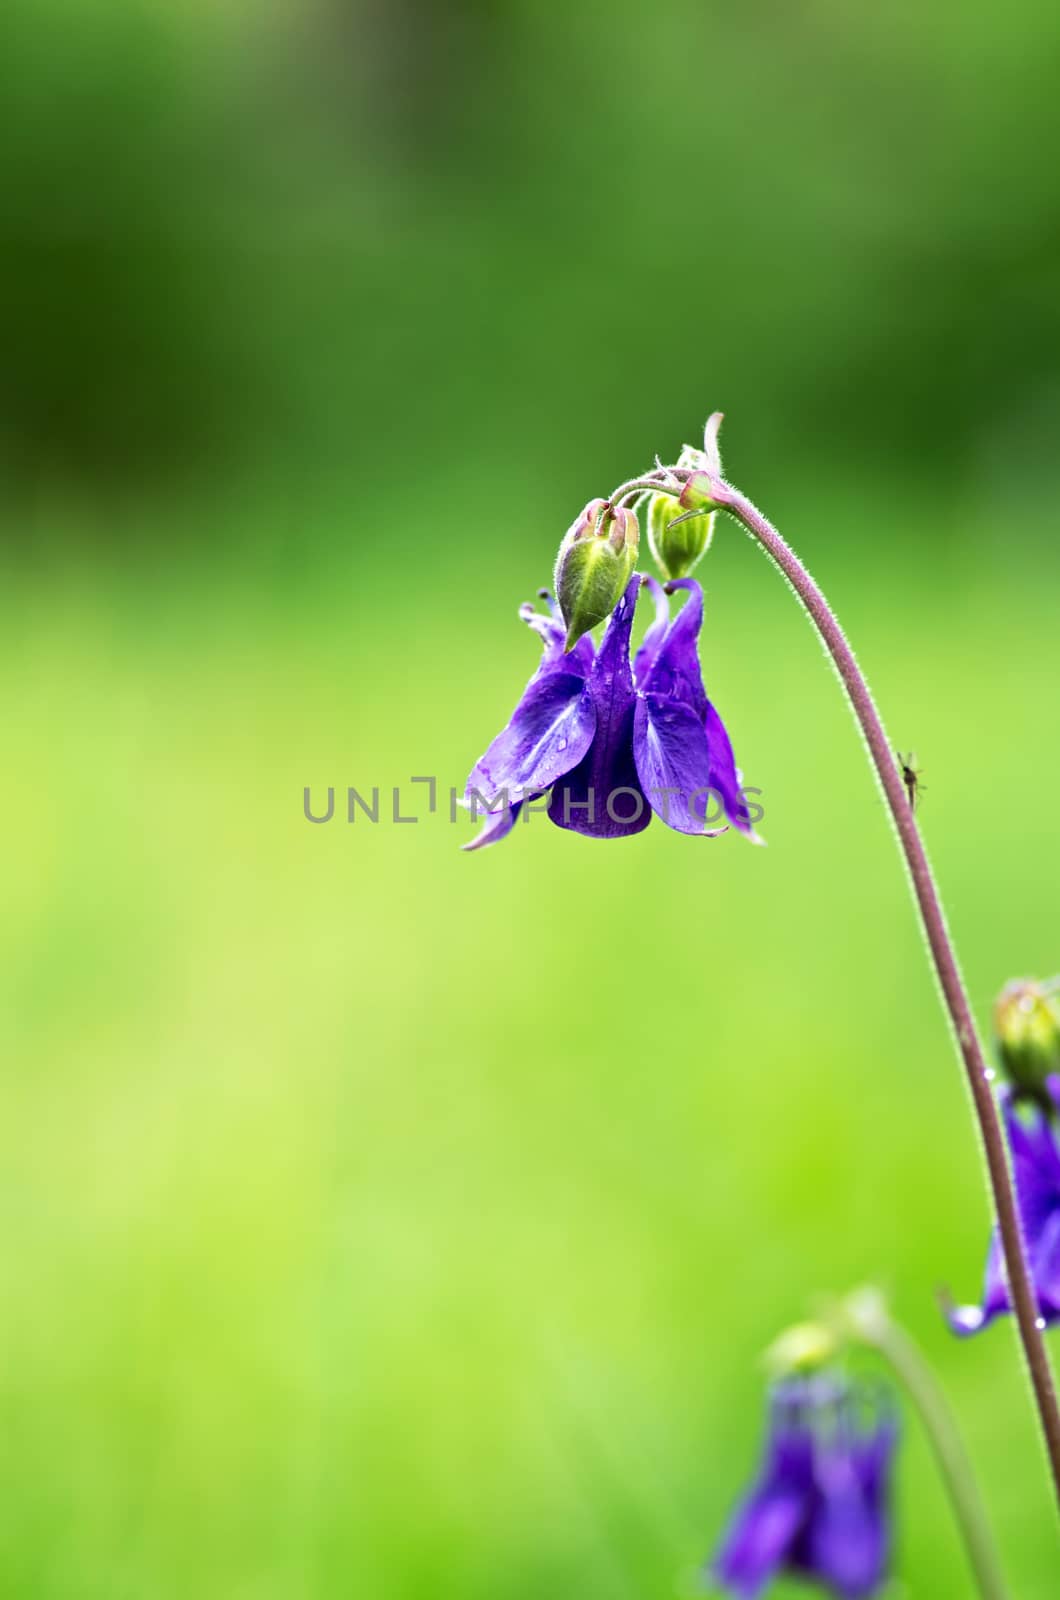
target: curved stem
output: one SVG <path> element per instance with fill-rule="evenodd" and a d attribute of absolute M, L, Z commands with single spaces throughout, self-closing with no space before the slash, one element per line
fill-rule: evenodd
<path fill-rule="evenodd" d="M 608 505 L 617 508 L 622 500 L 633 495 L 640 495 L 645 493 L 666 494 L 675 497 L 680 493 L 680 483 L 662 481 L 647 476 L 628 480 L 617 488 L 608 498 Z"/>
<path fill-rule="evenodd" d="M 1008 1592 L 973 1471 L 948 1403 L 929 1364 L 910 1335 L 888 1317 L 874 1331 L 870 1341 L 901 1381 L 917 1412 L 929 1440 L 963 1540 L 980 1595 L 986 1600 L 1007 1600 Z"/>
<path fill-rule="evenodd" d="M 1030 1375 L 1057 1498 L 1060 1503 L 1060 1418 L 1052 1373 L 1044 1345 L 1004 1140 L 988 1073 L 937 890 L 916 821 L 873 698 L 840 625 L 814 580 L 774 527 L 743 494 L 720 478 L 711 477 L 711 492 L 715 504 L 731 513 L 763 548 L 788 581 L 807 612 L 837 670 L 864 738 L 895 827 L 946 1009 L 956 1037 L 984 1147 L 991 1193 L 997 1216 L 1011 1301 Z"/>

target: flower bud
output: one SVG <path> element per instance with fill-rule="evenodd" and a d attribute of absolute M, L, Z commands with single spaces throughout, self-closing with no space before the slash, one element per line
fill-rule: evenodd
<path fill-rule="evenodd" d="M 703 470 L 697 470 L 692 472 L 684 484 L 680 496 L 680 505 L 683 511 L 714 511 L 724 506 L 713 497 L 714 481 L 709 473 Z"/>
<path fill-rule="evenodd" d="M 803 1322 L 790 1327 L 778 1336 L 765 1352 L 764 1361 L 772 1376 L 779 1378 L 799 1373 L 806 1374 L 817 1371 L 831 1363 L 838 1353 L 839 1343 L 834 1332 L 822 1322 Z"/>
<path fill-rule="evenodd" d="M 1002 1065 L 1015 1087 L 1029 1094 L 1041 1095 L 1047 1076 L 1060 1072 L 1060 1005 L 1051 987 L 1029 979 L 1019 979 L 1006 984 L 994 1006 L 994 1024 Z"/>
<path fill-rule="evenodd" d="M 680 502 L 672 496 L 659 494 L 652 497 L 648 512 L 648 540 L 654 558 L 667 579 L 674 580 L 686 576 L 693 570 L 711 543 L 716 514 L 705 512 L 689 516 L 683 512 Z"/>
<path fill-rule="evenodd" d="M 565 647 L 568 652 L 583 635 L 610 615 L 624 592 L 635 567 L 639 548 L 639 526 L 635 512 L 626 508 L 614 509 L 604 500 L 592 500 L 567 532 L 560 546 L 555 569 L 555 591 L 568 632 Z"/>

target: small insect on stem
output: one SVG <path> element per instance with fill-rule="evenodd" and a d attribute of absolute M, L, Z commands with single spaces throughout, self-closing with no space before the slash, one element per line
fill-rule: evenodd
<path fill-rule="evenodd" d="M 926 792 L 927 786 L 922 783 L 922 770 L 918 766 L 915 751 L 904 755 L 900 752 L 895 752 L 911 810 L 915 810 L 920 795 Z"/>

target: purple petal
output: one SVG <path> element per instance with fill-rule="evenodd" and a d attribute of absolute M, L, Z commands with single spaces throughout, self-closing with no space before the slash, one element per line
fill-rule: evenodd
<path fill-rule="evenodd" d="M 1043 1229 L 1031 1254 L 1031 1265 L 1039 1311 L 1048 1326 L 1060 1321 L 1060 1210 L 1051 1216 Z"/>
<path fill-rule="evenodd" d="M 470 774 L 466 791 L 469 800 L 477 793 L 486 804 L 505 794 L 521 800 L 529 791 L 543 791 L 579 763 L 592 742 L 597 721 L 593 698 L 585 679 L 575 674 L 553 669 L 531 680 L 505 729 L 495 738 Z"/>
<path fill-rule="evenodd" d="M 634 576 L 611 616 L 587 681 L 595 718 L 595 730 L 578 763 L 552 790 L 548 815 L 556 825 L 594 837 L 613 838 L 638 833 L 650 823 L 651 811 L 640 787 L 633 758 L 633 732 L 635 700 L 629 657 L 630 635 L 640 579 Z"/>
<path fill-rule="evenodd" d="M 998 1233 L 996 1227 L 991 1236 L 984 1278 L 983 1300 L 981 1306 L 972 1305 L 948 1306 L 945 1310 L 946 1319 L 952 1332 L 961 1337 L 968 1337 L 982 1330 L 1000 1314 L 1009 1310 L 1010 1306 L 1004 1272 L 1004 1260 Z"/>
<path fill-rule="evenodd" d="M 767 1583 L 785 1563 L 809 1508 L 811 1493 L 810 1487 L 767 1480 L 756 1488 L 733 1519 L 710 1569 L 715 1579 L 742 1600 L 755 1600 Z"/>
<path fill-rule="evenodd" d="M 846 1600 L 857 1600 L 876 1591 L 885 1573 L 889 1542 L 886 1516 L 870 1504 L 846 1451 L 842 1458 L 818 1467 L 820 1494 L 806 1535 L 797 1554 L 797 1565 L 827 1583 Z"/>
<path fill-rule="evenodd" d="M 847 1416 L 829 1439 L 817 1439 L 813 1470 L 816 1493 L 808 1524 L 794 1551 L 793 1565 L 821 1580 L 845 1600 L 856 1600 L 875 1593 L 885 1576 L 890 1553 L 890 1471 L 897 1431 L 893 1417 L 885 1416 L 865 1434 Z"/>
<path fill-rule="evenodd" d="M 804 1529 L 814 1501 L 813 1460 L 813 1438 L 803 1416 L 803 1390 L 799 1387 L 779 1386 L 773 1393 L 765 1460 L 755 1486 L 735 1514 L 710 1567 L 711 1575 L 744 1600 L 753 1600 L 778 1569 L 789 1565 L 800 1534 Z"/>
<path fill-rule="evenodd" d="M 655 813 L 672 828 L 682 833 L 715 836 L 726 828 L 708 829 L 704 820 L 711 801 L 711 762 L 707 737 L 703 724 L 692 708 L 681 701 L 653 695 L 642 695 L 637 700 L 634 728 L 634 754 L 638 778 Z"/>
<path fill-rule="evenodd" d="M 710 755 L 710 786 L 719 796 L 729 822 L 753 842 L 760 844 L 764 842 L 752 827 L 749 809 L 743 794 L 730 740 L 721 718 L 712 703 L 707 702 L 705 728 Z"/>
<path fill-rule="evenodd" d="M 888 1502 L 890 1471 L 898 1434 L 897 1426 L 892 1417 L 884 1417 L 867 1438 L 856 1441 L 853 1454 L 856 1471 L 870 1505 L 882 1510 Z"/>
<path fill-rule="evenodd" d="M 662 586 L 652 576 L 644 576 L 643 583 L 648 589 L 655 607 L 655 619 L 649 627 L 634 660 L 634 679 L 638 688 L 643 688 L 646 679 L 669 625 L 669 603 Z"/>
<path fill-rule="evenodd" d="M 681 831 L 703 833 L 705 808 L 691 799 L 696 789 L 714 790 L 730 823 L 755 842 L 761 842 L 751 826 L 749 809 L 744 799 L 730 741 L 721 718 L 708 699 L 703 685 L 698 654 L 698 642 L 703 616 L 702 589 L 695 579 L 685 578 L 668 585 L 670 590 L 686 589 L 688 598 L 641 671 L 640 663 L 652 628 L 638 657 L 638 689 L 649 704 L 652 724 L 657 724 L 663 700 L 689 707 L 703 728 L 704 740 L 693 749 L 688 737 L 681 738 L 681 751 L 674 747 L 671 763 L 688 767 L 690 762 L 699 771 L 705 749 L 706 765 L 696 783 L 689 788 L 684 806 L 674 810 L 674 816 L 684 816 L 685 824 L 675 820 L 670 823 Z M 653 751 L 644 751 L 646 763 L 654 766 Z M 681 726 L 678 718 L 674 726 L 675 740 Z"/>
<path fill-rule="evenodd" d="M 577 763 L 591 740 L 595 717 L 585 684 L 595 655 L 592 640 L 585 636 L 568 655 L 564 651 L 566 632 L 555 599 L 546 591 L 541 591 L 551 614 L 538 613 L 530 602 L 520 608 L 520 617 L 542 639 L 543 655 L 506 728 L 497 736 L 471 772 L 465 793 L 465 805 L 476 797 L 487 806 L 510 790 L 517 800 L 529 789 L 547 789 L 557 776 Z M 502 835 L 494 833 L 484 843 Z"/>
<path fill-rule="evenodd" d="M 992 1318 L 989 1318 L 981 1307 L 970 1304 L 964 1305 L 950 1305 L 945 1308 L 945 1317 L 951 1331 L 960 1338 L 969 1337 L 982 1330 Z"/>
<path fill-rule="evenodd" d="M 1005 1091 L 1002 1098 L 1003 1119 L 1011 1152 L 1021 1220 L 1029 1248 L 1033 1249 L 1035 1242 L 1052 1215 L 1060 1209 L 1060 1160 L 1050 1120 L 1037 1104 L 1027 1107 L 1024 1120 L 1011 1093 Z"/>
<path fill-rule="evenodd" d="M 698 640 L 703 614 L 702 590 L 694 579 L 680 579 L 668 586 L 670 590 L 687 589 L 688 599 L 655 647 L 653 657 L 638 676 L 638 688 L 642 693 L 675 698 L 687 703 L 702 717 L 706 713 L 707 699 L 702 680 L 698 654 Z"/>
<path fill-rule="evenodd" d="M 474 839 L 464 844 L 461 848 L 466 851 L 477 851 L 506 837 L 514 825 L 522 807 L 522 801 L 516 804 L 501 806 L 495 812 L 487 813 L 484 825 Z"/>

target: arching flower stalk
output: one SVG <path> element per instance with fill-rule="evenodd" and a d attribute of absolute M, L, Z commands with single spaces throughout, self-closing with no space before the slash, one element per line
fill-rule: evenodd
<path fill-rule="evenodd" d="M 657 465 L 587 507 L 562 544 L 556 573 L 562 619 L 526 617 L 545 640 L 544 657 L 509 722 L 472 770 L 466 801 L 492 812 L 473 848 L 507 835 L 525 801 L 551 790 L 549 817 L 560 826 L 607 839 L 639 833 L 655 813 L 681 832 L 707 835 L 707 794 L 718 790 L 727 824 L 750 836 L 750 813 L 726 732 L 702 685 L 696 648 L 702 612 L 700 587 L 687 576 L 711 543 L 717 512 L 729 513 L 763 549 L 794 590 L 836 667 L 891 815 L 941 994 L 962 1061 L 984 1152 L 998 1236 L 980 1322 L 987 1320 L 1002 1291 L 1016 1318 L 1057 1496 L 1060 1502 L 1060 1409 L 1041 1332 L 1051 1311 L 1057 1239 L 1039 1239 L 1030 1211 L 1017 1198 L 1021 1157 L 1014 1125 L 1010 1124 L 1018 1176 L 1013 1178 L 987 1066 L 914 812 L 915 793 L 893 752 L 863 673 L 824 594 L 778 531 L 722 473 L 718 439 L 722 417 L 716 412 L 706 425 L 702 450 L 685 447 L 675 466 Z M 666 592 L 688 589 L 686 604 L 674 622 L 664 615 L 657 585 L 653 590 L 659 612 L 632 667 L 629 658 L 631 619 L 641 580 L 631 573 L 639 546 L 638 503 L 647 497 L 651 547 L 669 581 Z M 609 614 L 599 651 L 594 650 L 586 629 Z M 1040 1306 L 1034 1280 L 1048 1294 Z M 1028 1242 L 1035 1251 L 1034 1271 L 1028 1258 Z M 629 809 L 615 811 L 618 795 Z"/>

